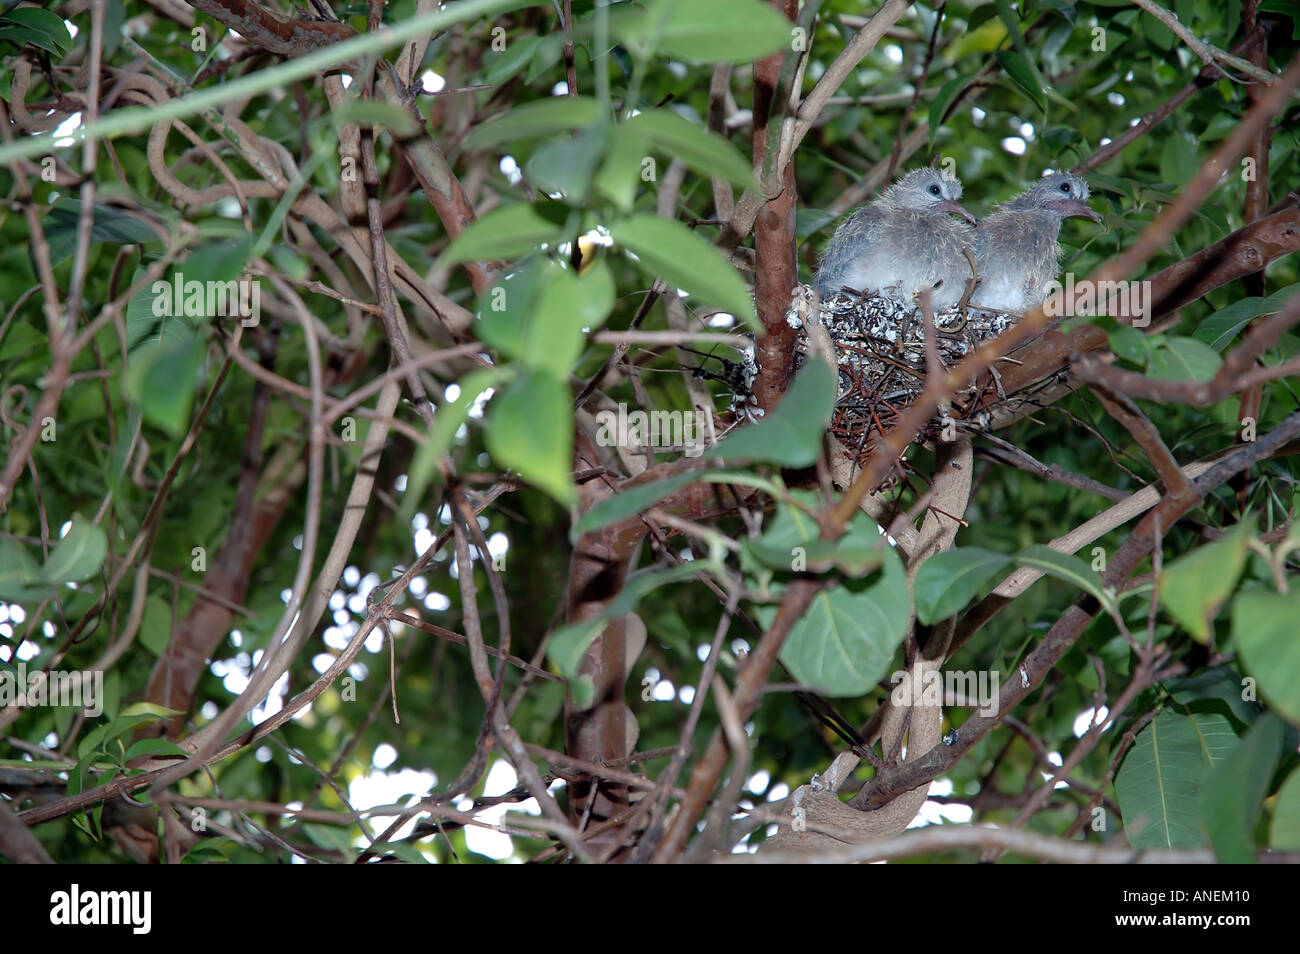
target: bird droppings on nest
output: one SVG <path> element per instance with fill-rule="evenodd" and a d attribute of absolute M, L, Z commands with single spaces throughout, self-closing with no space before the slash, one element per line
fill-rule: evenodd
<path fill-rule="evenodd" d="M 891 429 L 901 412 L 913 403 L 925 387 L 926 368 L 923 316 L 916 306 L 897 299 L 841 291 L 821 301 L 820 319 L 834 345 L 839 373 L 836 406 L 828 429 L 861 464 L 868 458 L 877 437 Z M 1018 322 L 1019 316 L 954 305 L 935 314 L 937 354 L 944 367 L 950 368 L 986 341 L 1001 334 Z M 805 323 L 813 313 L 816 294 L 810 286 L 797 285 L 787 315 L 788 324 L 802 331 L 797 346 L 801 358 L 810 351 Z M 934 440 L 949 423 L 946 409 L 923 430 L 922 439 Z M 988 413 L 977 406 L 958 426 L 987 427 Z M 973 382 L 955 397 L 972 397 L 975 391 Z"/>

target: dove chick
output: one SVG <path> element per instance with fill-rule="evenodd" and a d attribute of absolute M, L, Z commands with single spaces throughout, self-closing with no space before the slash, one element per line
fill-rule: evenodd
<path fill-rule="evenodd" d="M 1019 314 L 1041 305 L 1048 295 L 1048 286 L 1059 274 L 1060 247 L 1058 239 L 1063 219 L 1072 216 L 1086 217 L 1100 224 L 1101 216 L 1087 204 L 1090 194 L 1087 182 L 1072 173 L 1053 173 L 1043 178 L 1015 197 L 999 205 L 979 222 L 975 231 L 974 256 L 980 281 L 971 298 L 971 305 L 993 311 Z"/>
<path fill-rule="evenodd" d="M 858 209 L 838 227 L 824 252 L 813 284 L 824 298 L 835 294 L 845 287 L 912 303 L 916 293 L 930 289 L 932 306 L 936 312 L 958 303 L 971 276 L 970 264 L 961 249 L 973 246 L 975 218 L 958 203 L 963 191 L 960 181 L 929 166 L 903 175 L 871 204 Z"/>

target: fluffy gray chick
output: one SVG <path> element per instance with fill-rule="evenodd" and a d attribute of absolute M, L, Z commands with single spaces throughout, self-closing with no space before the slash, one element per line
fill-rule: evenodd
<path fill-rule="evenodd" d="M 1058 238 L 1063 218 L 1073 216 L 1087 217 L 1100 224 L 1102 218 L 1087 204 L 1090 194 L 1087 182 L 1072 173 L 1053 173 L 1040 180 L 1019 195 L 999 205 L 977 224 L 974 254 L 980 282 L 971 299 L 972 305 L 1000 312 L 1023 313 L 1043 303 L 1047 296 L 1048 284 L 1058 277 L 1060 250 Z"/>
<path fill-rule="evenodd" d="M 958 203 L 963 191 L 960 181 L 928 166 L 905 174 L 874 202 L 855 211 L 836 231 L 824 251 L 814 282 L 822 297 L 830 297 L 844 287 L 913 303 L 913 296 L 926 288 L 932 291 L 932 307 L 937 311 L 958 303 L 972 274 L 961 248 L 973 246 L 974 231 L 971 225 L 953 218 L 957 214 L 974 224 L 975 218 Z"/>

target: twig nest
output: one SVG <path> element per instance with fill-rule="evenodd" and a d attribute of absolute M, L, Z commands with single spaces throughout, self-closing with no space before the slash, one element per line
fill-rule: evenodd
<path fill-rule="evenodd" d="M 799 338 L 800 363 L 809 350 L 807 322 L 817 319 L 826 329 L 834 347 L 839 373 L 837 401 L 828 429 L 860 463 L 870 454 L 875 439 L 890 430 L 901 412 L 913 403 L 925 386 L 926 366 L 923 315 L 915 305 L 891 298 L 842 291 L 816 305 L 816 294 L 810 286 L 798 285 L 786 317 L 791 326 L 804 332 Z M 984 342 L 1014 326 L 1019 316 L 956 306 L 935 313 L 936 347 L 940 362 L 949 369 Z M 986 427 L 989 414 L 978 406 L 963 416 L 964 426 Z M 950 423 L 945 413 L 934 419 L 921 435 L 931 441 Z M 973 382 L 955 396 L 973 398 L 975 389 Z"/>

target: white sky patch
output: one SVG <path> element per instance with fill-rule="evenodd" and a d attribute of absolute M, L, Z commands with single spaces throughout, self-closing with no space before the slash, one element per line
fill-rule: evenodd
<path fill-rule="evenodd" d="M 352 77 L 346 73 L 342 73 L 340 76 L 341 82 L 344 88 L 347 89 L 352 85 Z M 231 36 L 236 36 L 235 31 L 231 31 Z"/>
<path fill-rule="evenodd" d="M 1019 134 L 1027 141 L 1033 141 L 1036 133 L 1035 127 L 1031 123 L 1025 122 L 1019 125 Z"/>
<path fill-rule="evenodd" d="M 978 126 L 982 124 L 987 115 L 985 111 L 975 105 L 971 109 L 971 115 L 973 123 Z"/>
<path fill-rule="evenodd" d="M 499 167 L 500 171 L 505 175 L 510 184 L 515 185 L 522 181 L 522 173 L 518 164 L 514 157 L 507 155 L 500 160 Z"/>
<path fill-rule="evenodd" d="M 514 853 L 513 839 L 508 834 L 474 825 L 465 827 L 466 844 L 469 849 L 479 854 L 499 860 L 510 859 Z M 490 769 L 484 784 L 483 795 L 490 797 L 503 795 L 518 786 L 518 778 L 512 766 L 503 760 L 497 760 Z M 541 815 L 535 800 L 531 798 L 521 803 L 504 803 L 487 808 L 477 813 L 476 818 L 487 824 L 502 824 L 508 813 L 521 811 L 534 816 Z"/>
<path fill-rule="evenodd" d="M 916 818 L 908 825 L 909 829 L 944 823 L 970 823 L 973 813 L 969 806 L 943 803 L 927 800 L 922 806 Z M 945 778 L 932 780 L 928 795 L 947 797 L 953 793 L 953 783 Z"/>
<path fill-rule="evenodd" d="M 1091 708 L 1081 713 L 1073 723 L 1073 734 L 1077 737 L 1081 737 L 1089 731 L 1094 721 L 1104 723 L 1108 716 L 1108 708 L 1103 706 L 1100 711 Z"/>
<path fill-rule="evenodd" d="M 762 794 L 767 788 L 770 782 L 770 774 L 765 770 L 760 770 L 750 777 L 745 786 L 746 790 L 756 794 Z"/>
<path fill-rule="evenodd" d="M 1125 105 L 1126 101 L 1125 97 L 1121 94 L 1113 91 L 1107 94 L 1107 101 L 1114 106 L 1121 106 Z"/>
<path fill-rule="evenodd" d="M 717 328 L 729 328 L 735 326 L 737 322 L 735 316 L 725 312 L 717 312 L 709 317 L 707 321 L 708 327 Z"/>
<path fill-rule="evenodd" d="M 73 145 L 75 141 L 74 134 L 82 125 L 82 112 L 75 112 L 56 127 L 53 134 L 55 138 L 54 146 L 59 147 L 64 147 Z M 66 532 L 66 527 L 71 525 L 69 521 L 60 537 Z"/>
<path fill-rule="evenodd" d="M 567 81 L 559 81 L 552 87 L 552 95 L 558 97 L 567 96 L 569 91 Z"/>
<path fill-rule="evenodd" d="M 273 685 L 268 695 L 261 705 L 255 706 L 248 716 L 253 725 L 258 725 L 280 712 L 284 705 L 284 698 L 289 682 L 289 675 L 286 671 Z M 296 713 L 296 717 L 301 718 L 311 707 L 306 707 Z"/>
<path fill-rule="evenodd" d="M 899 46 L 891 44 L 884 47 L 884 53 L 887 60 L 895 65 L 903 63 L 903 52 Z"/>
<path fill-rule="evenodd" d="M 682 703 L 688 705 L 692 704 L 695 697 L 695 687 L 687 685 L 688 686 L 682 686 L 678 692 L 678 697 Z"/>
<path fill-rule="evenodd" d="M 398 754 L 395 748 L 387 743 L 382 743 L 375 749 L 372 759 L 372 763 L 377 768 L 381 770 L 386 770 L 396 759 Z"/>
<path fill-rule="evenodd" d="M 362 811 L 384 805 L 401 804 L 408 806 L 434 788 L 437 782 L 436 775 L 429 771 L 417 771 L 407 767 L 396 773 L 377 771 L 353 779 L 348 786 L 349 801 L 355 810 Z M 377 832 L 384 831 L 396 816 L 374 816 L 369 821 L 371 830 Z M 418 819 L 413 817 L 400 827 L 394 837 L 401 838 L 410 835 Z"/>
<path fill-rule="evenodd" d="M 75 39 L 79 32 L 79 29 L 74 22 L 68 20 L 64 20 L 64 25 L 68 30 L 71 37 Z"/>
<path fill-rule="evenodd" d="M 421 75 L 420 79 L 423 90 L 427 93 L 437 93 L 442 91 L 446 85 L 446 79 L 433 70 L 427 70 Z"/>
<path fill-rule="evenodd" d="M 408 480 L 408 475 L 404 474 L 400 474 L 396 479 L 394 483 L 394 489 L 399 493 L 405 492 Z"/>
<path fill-rule="evenodd" d="M 1024 139 L 1018 136 L 1013 137 L 1007 137 L 1001 140 L 1001 146 L 1005 151 L 1014 155 L 1024 155 L 1027 149 L 1027 145 Z"/>

